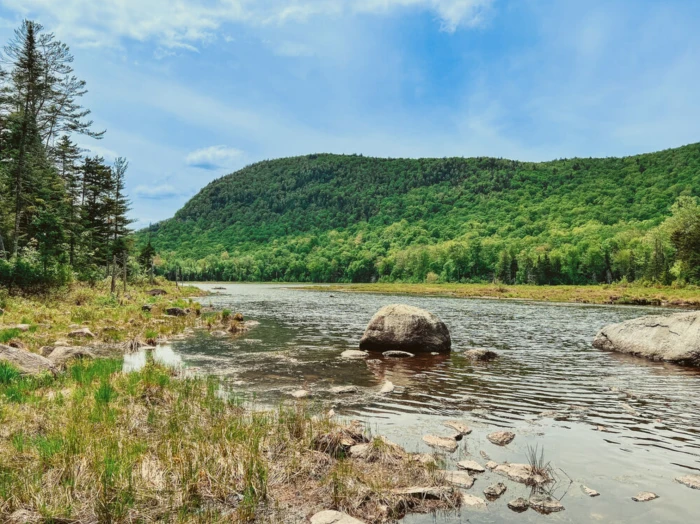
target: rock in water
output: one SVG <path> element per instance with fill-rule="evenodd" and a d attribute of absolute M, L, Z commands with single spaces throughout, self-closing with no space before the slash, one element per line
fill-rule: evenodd
<path fill-rule="evenodd" d="M 700 311 L 673 314 L 668 316 L 649 316 L 609 325 L 600 330 L 593 342 L 593 346 L 599 349 L 616 351 L 644 357 L 654 360 L 659 360 L 700 366 Z"/>
<path fill-rule="evenodd" d="M 479 361 L 490 361 L 495 360 L 499 355 L 495 352 L 490 350 L 484 349 L 472 349 L 464 352 L 464 356 L 470 360 Z"/>
<path fill-rule="evenodd" d="M 564 510 L 564 506 L 556 499 L 550 496 L 544 495 L 535 495 L 529 499 L 529 506 L 541 513 L 547 514 Z"/>
<path fill-rule="evenodd" d="M 582 490 L 587 496 L 592 497 L 596 497 L 600 495 L 600 493 L 584 485 L 582 485 Z"/>
<path fill-rule="evenodd" d="M 438 448 L 443 449 L 449 452 L 454 452 L 458 447 L 458 443 L 454 438 L 450 437 L 443 437 L 432 435 L 425 435 L 422 440 L 429 446 Z"/>
<path fill-rule="evenodd" d="M 47 358 L 37 354 L 24 350 L 0 344 L 0 361 L 5 361 L 16 367 L 22 374 L 38 374 L 46 371 L 55 372 L 54 364 Z"/>
<path fill-rule="evenodd" d="M 476 479 L 464 471 L 447 471 L 443 470 L 439 472 L 443 474 L 447 483 L 451 484 L 463 489 L 470 489 L 473 485 Z"/>
<path fill-rule="evenodd" d="M 678 482 L 687 486 L 691 488 L 700 490 L 700 475 L 685 475 L 687 476 L 682 476 L 675 479 Z"/>
<path fill-rule="evenodd" d="M 470 494 L 462 493 L 461 498 L 462 496 L 462 503 L 464 506 L 476 509 L 483 509 L 487 507 L 487 502 L 483 499 Z"/>
<path fill-rule="evenodd" d="M 364 352 L 365 351 L 353 350 L 347 350 L 340 354 L 342 358 L 355 359 L 363 359 L 368 357 L 368 353 Z"/>
<path fill-rule="evenodd" d="M 492 500 L 499 498 L 507 489 L 506 485 L 500 482 L 491 485 L 484 489 L 484 493 L 486 497 Z"/>
<path fill-rule="evenodd" d="M 312 524 L 363 524 L 363 522 L 348 515 L 337 511 L 327 510 L 315 514 L 311 517 L 310 522 Z"/>
<path fill-rule="evenodd" d="M 637 502 L 645 502 L 653 500 L 659 497 L 655 493 L 649 492 L 641 492 L 635 496 L 632 497 L 632 501 L 633 500 Z"/>
<path fill-rule="evenodd" d="M 394 391 L 395 387 L 393 383 L 387 380 L 386 380 L 382 386 L 380 390 L 380 394 L 386 394 L 390 393 Z"/>
<path fill-rule="evenodd" d="M 516 436 L 513 432 L 502 431 L 500 432 L 495 432 L 488 435 L 487 439 L 494 444 L 504 446 L 512 442 Z"/>
<path fill-rule="evenodd" d="M 360 342 L 360 349 L 380 351 L 393 350 L 406 351 L 414 353 L 421 352 L 449 352 L 451 348 L 451 338 L 446 325 L 436 316 L 422 309 L 406 305 L 389 305 L 379 310 L 371 319 Z"/>
<path fill-rule="evenodd" d="M 521 497 L 508 502 L 507 506 L 512 510 L 516 512 L 522 512 L 526 511 L 529 507 L 529 502 L 525 499 Z"/>
<path fill-rule="evenodd" d="M 470 472 L 475 472 L 480 473 L 485 472 L 485 468 L 476 462 L 472 460 L 464 460 L 457 463 L 458 468 L 466 470 Z"/>

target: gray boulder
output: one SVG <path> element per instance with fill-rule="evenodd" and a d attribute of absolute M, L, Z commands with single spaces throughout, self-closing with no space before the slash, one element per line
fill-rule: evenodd
<path fill-rule="evenodd" d="M 593 342 L 593 346 L 599 349 L 615 351 L 645 357 L 652 360 L 665 361 L 700 366 L 700 311 L 673 314 L 668 316 L 649 316 L 609 325 L 600 330 Z"/>
<path fill-rule="evenodd" d="M 0 361 L 4 361 L 8 362 L 17 368 L 22 374 L 37 374 L 48 371 L 54 373 L 55 369 L 54 364 L 48 359 L 38 354 L 27 351 L 23 349 L 14 348 L 9 346 L 0 344 Z"/>
<path fill-rule="evenodd" d="M 371 319 L 360 342 L 360 349 L 378 351 L 397 350 L 415 353 L 424 352 L 449 352 L 451 348 L 451 338 L 448 328 L 438 317 L 431 313 L 416 307 L 405 305 L 389 305 L 379 310 Z"/>
<path fill-rule="evenodd" d="M 89 349 L 84 347 L 79 347 L 56 347 L 47 357 L 55 366 L 60 367 L 65 366 L 70 361 L 74 359 L 94 359 L 95 357 L 94 353 Z"/>

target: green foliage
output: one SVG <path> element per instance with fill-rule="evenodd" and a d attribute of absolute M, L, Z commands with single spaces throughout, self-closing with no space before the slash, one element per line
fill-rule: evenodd
<path fill-rule="evenodd" d="M 687 226 L 660 225 L 673 213 L 677 217 L 693 214 L 684 202 L 700 192 L 700 144 L 625 158 L 573 159 L 534 163 L 491 158 L 385 159 L 324 154 L 262 162 L 210 183 L 172 218 L 138 234 L 141 247 L 150 242 L 159 254 L 155 261 L 158 272 L 172 279 L 177 274 L 188 280 L 338 282 L 403 281 L 480 282 L 498 280 L 504 283 L 571 284 L 642 280 L 664 283 L 698 280 L 696 235 L 688 219 L 672 219 Z M 673 227 L 686 232 L 672 237 Z"/>
<path fill-rule="evenodd" d="M 21 333 L 20 329 L 15 328 L 6 329 L 0 330 L 0 344 L 5 344 L 10 341 L 18 337 Z"/>
<path fill-rule="evenodd" d="M 8 385 L 20 378 L 20 372 L 13 366 L 9 363 L 5 361 L 0 361 L 0 385 Z"/>

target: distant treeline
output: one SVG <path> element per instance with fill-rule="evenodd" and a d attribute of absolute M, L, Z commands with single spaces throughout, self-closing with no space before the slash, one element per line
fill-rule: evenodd
<path fill-rule="evenodd" d="M 322 282 L 422 281 L 558 284 L 591 284 L 624 280 L 683 284 L 700 282 L 700 211 L 696 199 L 700 186 L 700 143 L 671 150 L 625 158 L 559 160 L 541 163 L 525 163 L 491 158 L 451 159 L 378 159 L 359 156 L 313 155 L 258 163 L 209 184 L 171 219 L 139 233 L 141 245 L 150 242 L 157 252 L 156 267 L 159 274 L 190 280 Z"/>
<path fill-rule="evenodd" d="M 118 157 L 110 167 L 100 156 L 85 156 L 74 140 L 77 134 L 99 140 L 105 131 L 94 132 L 89 110 L 82 107 L 78 101 L 86 92 L 85 83 L 73 74 L 71 50 L 35 22 L 25 20 L 2 52 L 0 81 L 0 286 L 39 290 L 67 283 L 75 278 L 90 280 L 104 277 L 117 259 L 121 265 L 127 261 L 129 224 L 127 216 L 129 205 L 124 189 L 127 161 Z"/>

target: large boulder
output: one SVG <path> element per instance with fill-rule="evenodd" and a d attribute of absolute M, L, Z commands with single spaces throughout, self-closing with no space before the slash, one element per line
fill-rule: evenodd
<path fill-rule="evenodd" d="M 360 342 L 360 349 L 380 351 L 393 350 L 407 351 L 415 353 L 422 352 L 449 352 L 451 348 L 451 340 L 448 328 L 438 317 L 431 313 L 416 307 L 398 304 L 386 306 L 379 310 L 371 319 Z"/>
<path fill-rule="evenodd" d="M 700 366 L 700 311 L 673 314 L 668 316 L 650 316 L 644 317 L 606 326 L 598 333 L 593 342 L 593 346 L 599 349 L 616 351 L 644 357 L 651 359 Z"/>
<path fill-rule="evenodd" d="M 90 349 L 83 347 L 56 347 L 47 357 L 56 367 L 63 367 L 70 361 L 76 359 L 89 359 L 91 360 L 95 358 L 95 354 Z"/>
<path fill-rule="evenodd" d="M 17 368 L 22 374 L 38 374 L 46 371 L 54 373 L 55 369 L 54 364 L 48 359 L 38 354 L 27 351 L 23 349 L 14 348 L 9 346 L 0 344 L 0 361 L 4 361 L 8 362 Z"/>

